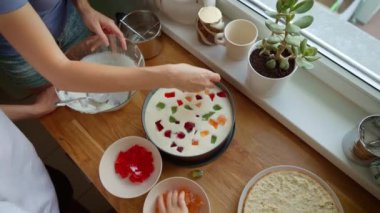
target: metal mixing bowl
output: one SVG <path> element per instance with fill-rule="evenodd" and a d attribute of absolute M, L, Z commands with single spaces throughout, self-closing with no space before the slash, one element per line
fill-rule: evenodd
<path fill-rule="evenodd" d="M 125 37 L 128 41 L 137 45 L 141 51 L 145 59 L 149 59 L 154 57 L 158 55 L 161 51 L 162 47 L 161 40 L 161 24 L 158 18 L 152 11 L 146 10 L 137 10 L 127 14 L 123 13 L 117 13 L 116 18 L 120 29 L 124 34 Z"/>

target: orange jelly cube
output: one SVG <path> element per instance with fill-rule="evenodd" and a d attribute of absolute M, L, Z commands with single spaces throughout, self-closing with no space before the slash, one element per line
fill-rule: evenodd
<path fill-rule="evenodd" d="M 192 141 L 192 145 L 199 145 L 199 141 L 194 139 Z"/>
<path fill-rule="evenodd" d="M 217 119 L 217 123 L 222 125 L 226 125 L 225 124 L 227 120 L 227 118 L 223 115 L 219 115 Z"/>
<path fill-rule="evenodd" d="M 192 97 L 190 96 L 186 96 L 185 99 L 189 102 L 193 101 L 192 100 Z"/>
<path fill-rule="evenodd" d="M 218 122 L 213 119 L 209 119 L 209 124 L 211 125 L 216 129 L 217 129 L 219 124 L 218 123 Z"/>
<path fill-rule="evenodd" d="M 200 133 L 201 137 L 204 137 L 208 135 L 209 133 L 209 131 L 207 130 L 202 131 Z"/>

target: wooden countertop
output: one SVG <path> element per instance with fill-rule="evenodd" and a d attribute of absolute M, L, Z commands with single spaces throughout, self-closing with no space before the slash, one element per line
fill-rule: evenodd
<path fill-rule="evenodd" d="M 209 197 L 213 212 L 219 213 L 228 212 L 236 212 L 241 192 L 248 181 L 261 170 L 276 165 L 293 165 L 305 168 L 317 174 L 329 184 L 338 196 L 346 212 L 378 212 L 380 208 L 380 201 L 374 197 L 341 171 L 259 107 L 234 88 L 227 84 L 234 96 L 236 107 L 236 133 L 232 143 L 225 153 L 216 160 L 207 165 L 200 167 L 205 172 L 204 176 L 196 181 L 204 188 Z M 100 182 L 98 171 L 98 166 L 104 150 L 117 139 L 128 136 L 135 135 L 144 137 L 144 132 L 141 121 L 141 109 L 147 92 L 136 92 L 131 102 L 119 111 L 92 115 L 82 114 L 66 108 L 60 108 L 40 120 L 65 151 L 74 161 L 115 209 L 119 212 L 141 212 L 146 195 L 133 199 L 120 199 L 107 192 Z M 169 63 L 187 63 L 203 67 L 206 66 L 167 36 L 163 35 L 163 50 L 160 55 L 146 62 L 147 66 Z M 162 174 L 159 181 L 172 176 L 187 176 L 194 168 L 179 167 L 164 161 Z"/>

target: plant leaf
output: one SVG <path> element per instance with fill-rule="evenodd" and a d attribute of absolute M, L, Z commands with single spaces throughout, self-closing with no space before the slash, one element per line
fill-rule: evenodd
<path fill-rule="evenodd" d="M 307 39 L 305 39 L 301 42 L 300 49 L 302 54 L 306 53 L 305 52 L 305 50 L 307 46 Z"/>
<path fill-rule="evenodd" d="M 270 36 L 267 41 L 269 42 L 267 43 L 274 44 L 281 42 L 284 38 L 284 35 L 275 34 L 275 35 Z"/>
<path fill-rule="evenodd" d="M 283 10 L 289 9 L 290 8 L 294 6 L 296 2 L 295 0 L 284 0 L 282 6 Z"/>
<path fill-rule="evenodd" d="M 269 16 L 273 18 L 277 18 L 278 13 L 275 11 L 265 11 L 265 13 Z"/>
<path fill-rule="evenodd" d="M 296 60 L 297 65 L 303 68 L 308 69 L 312 69 L 314 66 L 304 58 L 302 57 L 297 57 Z"/>
<path fill-rule="evenodd" d="M 289 68 L 289 63 L 287 59 L 283 58 L 281 58 L 279 66 L 281 69 L 286 70 Z"/>
<path fill-rule="evenodd" d="M 305 50 L 304 55 L 307 56 L 315 56 L 317 53 L 317 49 L 314 47 L 307 47 Z"/>
<path fill-rule="evenodd" d="M 299 14 L 301 13 L 305 13 L 306 12 L 312 8 L 314 3 L 314 0 L 304 0 L 304 1 L 297 3 L 293 8 L 292 6 L 291 11 L 294 11 Z"/>
<path fill-rule="evenodd" d="M 301 29 L 300 27 L 294 24 L 288 23 L 287 27 L 287 31 L 290 33 L 299 34 Z"/>
<path fill-rule="evenodd" d="M 286 39 L 285 40 L 287 43 L 293 46 L 295 46 L 299 47 L 302 40 L 300 40 L 304 38 L 301 36 L 294 36 L 288 35 Z"/>
<path fill-rule="evenodd" d="M 299 53 L 299 48 L 295 46 L 290 47 L 292 48 L 293 55 L 297 56 Z"/>
<path fill-rule="evenodd" d="M 283 1 L 282 0 L 278 0 L 276 4 L 277 13 L 278 12 L 282 12 L 283 8 Z"/>
<path fill-rule="evenodd" d="M 300 18 L 293 22 L 294 25 L 296 25 L 302 29 L 306 28 L 311 25 L 313 21 L 313 17 L 309 15 L 305 16 L 304 16 Z"/>
<path fill-rule="evenodd" d="M 276 33 L 280 34 L 283 33 L 284 33 L 285 27 L 286 26 L 277 24 L 270 20 L 266 20 L 265 23 L 268 29 L 273 32 Z"/>
<path fill-rule="evenodd" d="M 313 62 L 319 59 L 321 57 L 317 56 L 305 56 L 305 59 L 309 62 Z"/>
<path fill-rule="evenodd" d="M 270 69 L 274 69 L 276 66 L 276 61 L 274 59 L 270 59 L 270 60 L 266 62 L 266 66 Z"/>

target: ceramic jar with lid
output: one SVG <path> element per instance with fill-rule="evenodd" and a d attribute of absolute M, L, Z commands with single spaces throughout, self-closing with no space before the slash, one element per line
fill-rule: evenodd
<path fill-rule="evenodd" d="M 197 26 L 196 24 L 198 39 L 201 43 L 209 46 L 216 45 L 215 38 L 217 34 L 223 32 L 225 23 L 224 25 L 222 14 L 221 11 L 217 8 L 213 6 L 206 6 L 208 7 L 203 7 L 199 10 L 198 15 Z"/>

